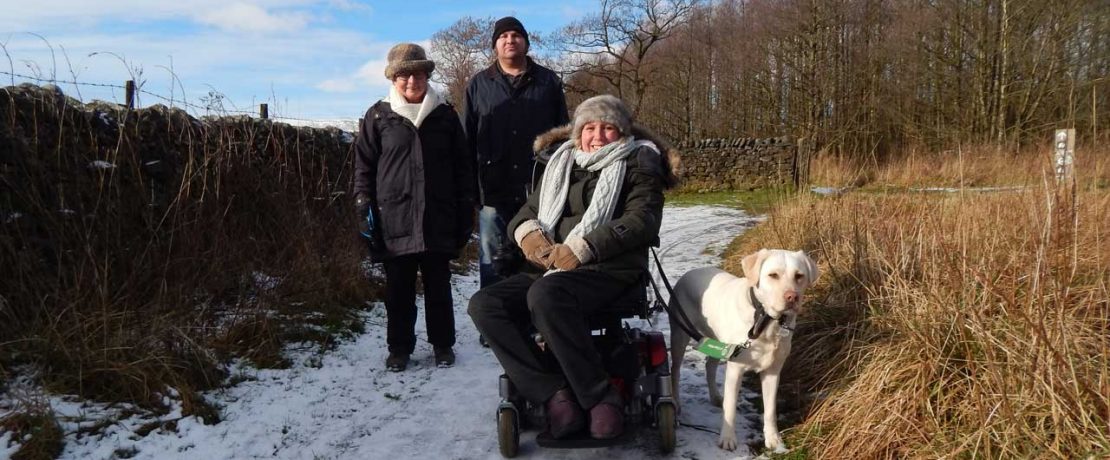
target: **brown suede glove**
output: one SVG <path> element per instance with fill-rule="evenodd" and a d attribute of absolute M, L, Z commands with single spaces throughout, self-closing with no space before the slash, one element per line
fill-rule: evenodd
<path fill-rule="evenodd" d="M 564 244 L 555 244 L 548 257 L 549 265 L 547 268 L 556 268 L 567 271 L 578 268 L 582 263 L 568 245 Z"/>
<path fill-rule="evenodd" d="M 530 232 L 521 239 L 520 244 L 521 249 L 527 260 L 534 265 L 540 268 L 547 268 L 549 264 L 548 258 L 554 244 L 547 235 L 541 230 L 535 230 Z"/>

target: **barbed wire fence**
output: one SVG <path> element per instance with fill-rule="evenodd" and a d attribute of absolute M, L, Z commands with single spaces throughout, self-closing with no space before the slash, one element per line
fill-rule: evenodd
<path fill-rule="evenodd" d="M 129 109 L 135 109 L 139 95 L 146 95 L 168 103 L 172 107 L 181 107 L 187 111 L 192 110 L 194 114 L 215 115 L 242 115 L 272 120 L 306 122 L 312 123 L 318 120 L 272 115 L 269 112 L 269 103 L 260 103 L 258 111 L 246 111 L 235 108 L 229 109 L 224 107 L 224 103 L 229 100 L 226 96 L 214 90 L 209 92 L 207 97 L 209 102 L 204 105 L 189 102 L 184 96 L 180 98 L 169 97 L 144 89 L 136 85 L 133 80 L 126 80 L 123 85 L 103 83 L 86 82 L 53 78 L 46 78 L 6 71 L 0 71 L 0 75 L 5 75 L 11 78 L 12 87 L 16 85 L 16 78 L 42 83 L 57 85 L 61 84 L 78 86 L 108 88 L 123 90 L 125 97 L 125 101 L 123 105 Z M 235 107 L 234 103 L 230 104 Z"/>

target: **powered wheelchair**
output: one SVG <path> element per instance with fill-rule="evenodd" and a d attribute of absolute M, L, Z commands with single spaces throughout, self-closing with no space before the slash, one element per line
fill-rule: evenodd
<path fill-rule="evenodd" d="M 658 430 L 660 451 L 670 453 L 675 447 L 677 420 L 676 408 L 665 341 L 662 333 L 629 326 L 622 320 L 636 318 L 645 319 L 662 306 L 659 300 L 649 301 L 647 293 L 651 275 L 645 272 L 640 281 L 632 285 L 603 313 L 590 316 L 589 321 L 595 346 L 601 355 L 612 384 L 620 391 L 624 401 L 625 429 L 624 434 L 614 439 L 596 440 L 585 434 L 567 439 L 553 439 L 546 430 L 546 410 L 543 404 L 535 404 L 520 396 L 507 375 L 500 375 L 499 390 L 501 400 L 496 412 L 500 453 L 507 458 L 515 457 L 519 450 L 520 435 L 523 430 L 536 429 L 543 430 L 536 438 L 538 446 L 553 448 L 591 448 L 615 445 L 630 437 L 633 427 L 650 425 Z M 542 336 L 536 339 L 542 346 Z"/>

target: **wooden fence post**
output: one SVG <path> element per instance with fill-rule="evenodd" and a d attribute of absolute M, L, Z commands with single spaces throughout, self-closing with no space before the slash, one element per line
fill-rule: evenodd
<path fill-rule="evenodd" d="M 796 190 L 800 190 L 809 185 L 810 165 L 813 154 L 813 147 L 812 136 L 797 138 L 795 142 L 794 167 L 794 176 L 793 180 Z"/>
<path fill-rule="evenodd" d="M 259 114 L 261 119 L 267 119 L 269 118 L 268 111 L 268 104 L 264 103 L 263 103 L 261 104 L 260 105 Z"/>
<path fill-rule="evenodd" d="M 133 80 L 127 80 L 125 83 L 125 90 L 126 94 L 125 99 L 125 105 L 129 110 L 134 109 L 135 95 L 135 84 Z"/>

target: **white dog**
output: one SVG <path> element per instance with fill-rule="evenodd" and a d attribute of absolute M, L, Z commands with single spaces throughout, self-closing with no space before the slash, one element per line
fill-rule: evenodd
<path fill-rule="evenodd" d="M 764 408 L 764 438 L 766 448 L 780 451 L 784 448 L 776 423 L 776 394 L 780 372 L 791 347 L 790 335 L 804 291 L 817 280 L 819 273 L 814 261 L 803 252 L 762 249 L 741 259 L 744 278 L 738 278 L 722 270 L 710 267 L 689 271 L 676 283 L 671 301 L 671 372 L 677 400 L 680 371 L 689 336 L 676 322 L 677 308 L 682 308 L 697 333 L 727 344 L 742 345 L 749 341 L 749 333 L 757 319 L 757 306 L 752 303 L 751 295 L 762 305 L 767 317 L 748 347 L 739 351 L 727 361 L 724 385 L 724 398 L 719 394 L 716 383 L 716 372 L 719 360 L 707 357 L 706 364 L 707 380 L 711 402 L 722 406 L 723 420 L 718 443 L 722 449 L 733 450 L 737 447 L 734 421 L 740 380 L 745 371 L 757 371 L 760 375 Z"/>

